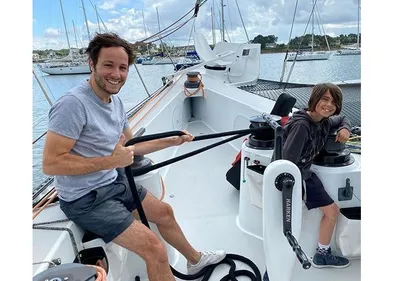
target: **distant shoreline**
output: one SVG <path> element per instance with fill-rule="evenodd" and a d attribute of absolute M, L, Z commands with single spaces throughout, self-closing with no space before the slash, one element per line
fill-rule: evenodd
<path fill-rule="evenodd" d="M 260 54 L 265 54 L 282 53 L 286 53 L 287 50 L 285 49 L 281 49 L 273 48 L 271 49 L 263 49 Z M 46 58 L 44 59 L 33 60 L 33 63 L 43 63 L 48 59 Z M 322 48 L 315 48 L 314 51 L 327 51 L 326 49 Z M 340 50 L 343 48 L 331 48 L 331 51 L 335 51 Z M 296 52 L 296 50 L 292 49 L 288 51 L 292 53 Z"/>
<path fill-rule="evenodd" d="M 265 49 L 261 50 L 261 54 L 278 53 L 286 53 L 287 50 L 285 49 L 277 49 L 273 48 L 271 49 Z M 314 51 L 328 51 L 328 50 L 321 48 L 315 48 Z M 335 51 L 340 50 L 343 48 L 331 48 L 331 51 Z M 297 50 L 292 49 L 288 51 L 291 52 L 296 52 Z"/>

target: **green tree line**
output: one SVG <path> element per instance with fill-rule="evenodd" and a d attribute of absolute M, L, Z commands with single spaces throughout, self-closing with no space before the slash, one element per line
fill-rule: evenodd
<path fill-rule="evenodd" d="M 328 35 L 326 37 L 330 47 L 334 48 L 338 48 L 344 45 L 352 44 L 357 43 L 357 34 L 352 33 L 347 35 L 342 34 L 336 37 L 332 37 Z M 312 38 L 312 34 L 307 34 L 304 36 L 296 37 L 291 39 L 288 45 L 290 49 L 294 49 L 299 47 L 304 48 L 308 48 L 311 42 Z M 261 49 L 265 49 L 268 44 L 276 44 L 278 39 L 275 35 L 269 35 L 267 36 L 259 35 L 249 42 L 251 43 L 261 43 Z M 326 47 L 326 41 L 325 36 L 319 35 L 314 35 L 314 47 Z M 275 48 L 287 48 L 287 44 L 277 44 Z M 361 33 L 359 39 L 361 45 Z"/>
<path fill-rule="evenodd" d="M 352 33 L 347 35 L 342 34 L 336 37 L 332 37 L 327 34 L 327 40 L 331 48 L 339 48 L 343 45 L 352 44 L 357 43 L 357 34 Z M 273 49 L 279 50 L 283 50 L 287 49 L 287 44 L 276 44 L 278 37 L 274 35 L 270 35 L 264 36 L 260 34 L 253 38 L 250 43 L 261 43 L 261 50 L 266 49 L 267 44 L 275 44 L 277 45 Z M 300 36 L 301 37 L 295 36 L 297 37 L 291 39 L 289 43 L 289 49 L 298 49 L 300 43 L 301 41 L 301 48 L 309 48 L 309 43 L 310 45 L 312 35 L 307 33 L 304 37 Z M 40 56 L 45 57 L 51 52 L 55 53 L 57 56 L 62 57 L 68 55 L 69 51 L 68 49 L 55 50 L 49 49 L 44 50 L 34 50 L 34 52 L 39 54 Z M 326 48 L 326 40 L 324 36 L 320 35 L 314 35 L 314 47 L 321 48 Z M 165 50 L 166 47 L 168 51 L 169 50 L 173 49 L 173 46 L 167 45 L 166 43 L 162 43 L 158 46 L 152 43 L 152 45 L 161 49 L 161 50 Z M 146 46 L 139 46 L 136 48 L 140 51 L 145 52 L 146 50 Z M 84 49 L 79 49 L 80 54 L 83 54 Z M 359 39 L 361 45 L 361 33 Z"/>

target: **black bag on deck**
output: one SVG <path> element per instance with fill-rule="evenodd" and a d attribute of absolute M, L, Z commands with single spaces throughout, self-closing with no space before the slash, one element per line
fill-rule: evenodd
<path fill-rule="evenodd" d="M 287 120 L 288 120 L 288 116 L 294 106 L 297 100 L 292 96 L 286 93 L 282 93 L 277 99 L 272 110 L 270 114 L 275 115 L 282 117 L 282 127 Z M 240 189 L 241 167 L 241 153 L 240 151 L 235 160 L 232 164 L 232 167 L 227 171 L 226 176 L 227 181 L 231 184 L 238 190 Z"/>
<path fill-rule="evenodd" d="M 226 180 L 238 190 L 240 189 L 240 181 L 241 165 L 241 161 L 239 160 L 240 161 L 236 161 L 232 167 L 227 171 L 226 176 Z"/>

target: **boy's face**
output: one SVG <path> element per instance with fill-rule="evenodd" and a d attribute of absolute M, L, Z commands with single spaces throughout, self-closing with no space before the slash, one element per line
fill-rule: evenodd
<path fill-rule="evenodd" d="M 316 106 L 315 111 L 321 116 L 327 118 L 334 114 L 336 110 L 336 106 L 333 100 L 332 96 L 329 91 L 327 91 L 318 102 Z"/>

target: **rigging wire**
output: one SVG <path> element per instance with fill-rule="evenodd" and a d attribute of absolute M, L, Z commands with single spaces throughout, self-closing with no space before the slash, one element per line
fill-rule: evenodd
<path fill-rule="evenodd" d="M 36 80 L 40 87 L 43 92 L 46 99 L 50 105 L 51 107 L 53 104 L 53 103 L 51 99 L 50 99 L 41 83 L 38 78 L 35 72 L 34 67 L 33 70 L 33 74 L 36 79 Z"/>
<path fill-rule="evenodd" d="M 56 100 L 51 90 L 51 89 L 48 84 L 43 73 L 40 68 L 38 68 L 41 74 L 41 78 L 43 79 L 46 86 L 46 89 L 49 89 L 49 92 L 51 96 L 53 101 L 57 101 Z M 40 85 L 40 87 L 42 91 L 46 93 L 43 86 L 42 88 Z M 39 76 L 35 75 L 36 76 L 36 80 L 39 81 L 38 77 Z M 33 74 L 34 72 L 34 67 L 33 69 Z M 40 82 L 38 82 L 39 86 L 40 84 Z"/>
<path fill-rule="evenodd" d="M 167 34 L 162 37 L 159 37 L 158 39 L 147 42 L 142 43 L 142 44 L 139 42 L 135 43 L 135 45 L 150 44 L 157 41 L 161 40 L 166 37 L 167 37 L 175 32 L 187 24 L 192 18 L 189 19 L 189 20 L 174 28 L 173 28 L 172 32 L 171 32 Z"/>
<path fill-rule="evenodd" d="M 136 45 L 146 44 L 147 43 L 151 43 L 160 40 L 160 36 L 161 38 L 161 39 L 168 36 L 173 33 L 167 34 L 166 36 L 162 36 L 162 33 L 164 33 L 168 31 L 166 30 L 173 26 L 179 22 L 196 9 L 195 8 L 194 6 L 192 9 L 179 19 L 170 25 L 156 33 L 142 40 L 135 42 Z M 188 19 L 185 23 L 180 25 L 181 26 L 174 31 L 174 32 L 180 28 L 193 18 L 195 17 L 194 13 L 191 18 Z M 155 37 L 159 37 L 159 39 L 152 41 L 148 42 L 144 42 Z M 203 0 L 199 5 L 200 8 L 205 2 L 206 4 L 207 0 Z"/>
<path fill-rule="evenodd" d="M 164 26 L 164 24 L 160 16 L 161 15 L 158 15 L 158 19 L 160 23 Z M 170 39 L 169 37 L 168 39 L 169 45 L 174 45 Z M 167 43 L 166 41 L 165 43 Z M 194 18 L 195 20 L 195 17 Z"/>
<path fill-rule="evenodd" d="M 149 42 L 144 42 L 146 41 L 153 38 L 158 37 L 160 38 L 160 34 L 165 32 L 168 29 L 174 25 L 179 22 L 189 14 L 194 8 L 191 10 L 186 14 L 172 24 L 156 33 L 142 40 L 134 42 L 136 44 L 151 43 Z M 155 41 L 157 41 L 156 39 Z M 152 42 L 154 42 L 153 40 Z"/>
<path fill-rule="evenodd" d="M 250 40 L 245 26 L 242 15 L 239 8 L 238 2 L 239 1 L 235 0 L 236 5 L 240 16 L 243 27 L 247 38 L 247 41 L 249 44 Z"/>
<path fill-rule="evenodd" d="M 227 30 L 226 26 L 224 26 L 224 31 L 226 32 L 227 36 L 227 37 L 231 43 L 231 41 L 230 36 Z M 220 28 L 221 24 L 222 23 L 219 23 L 217 18 L 215 19 L 217 26 L 219 26 Z M 221 13 L 218 5 L 217 7 L 219 11 L 218 14 L 220 15 L 223 13 Z M 225 38 L 224 40 L 226 40 Z"/>
<path fill-rule="evenodd" d="M 311 13 L 310 13 L 308 21 L 306 26 L 304 32 L 303 36 L 302 36 L 298 46 L 297 53 L 296 51 L 295 57 L 293 61 L 287 78 L 285 86 L 285 88 L 289 80 L 295 64 L 296 62 L 297 57 L 299 52 L 300 51 L 303 40 L 306 33 L 311 19 L 314 12 L 315 7 L 317 2 L 317 0 L 314 0 L 314 2 Z"/>
<path fill-rule="evenodd" d="M 165 41 L 163 45 L 163 42 L 164 40 L 160 39 L 161 44 L 165 51 L 166 51 L 167 55 L 167 56 L 170 60 L 175 70 L 176 66 L 174 62 L 172 56 L 171 58 L 171 54 L 168 50 L 167 48 L 167 44 Z M 161 21 L 163 25 L 164 25 L 161 19 L 160 18 L 159 14 L 157 14 L 159 26 L 160 26 L 160 21 Z M 168 41 L 171 43 L 169 44 L 173 46 L 172 42 L 171 41 L 168 36 Z M 194 18 L 195 20 L 195 17 Z"/>
<path fill-rule="evenodd" d="M 109 31 L 105 24 L 100 15 L 97 11 L 96 5 L 95 5 L 90 1 L 92 0 L 89 0 L 90 4 L 92 5 L 93 9 L 95 9 L 97 17 L 101 22 L 104 27 L 106 32 L 110 32 Z"/>
<path fill-rule="evenodd" d="M 284 77 L 286 66 L 287 57 L 288 55 L 291 38 L 294 25 L 296 13 L 298 5 L 298 1 L 300 0 L 296 0 L 296 3 L 293 15 L 292 23 L 289 36 L 286 53 L 285 52 L 285 57 L 283 62 L 282 73 L 280 79 L 280 83 L 282 82 Z"/>
<path fill-rule="evenodd" d="M 168 56 L 175 70 L 175 65 L 173 61 L 167 48 L 165 42 L 164 44 L 161 36 L 159 36 L 160 44 L 160 49 L 162 54 L 164 54 L 164 51 L 166 52 L 167 53 L 166 57 Z M 157 6 L 156 9 L 156 11 L 157 15 L 158 24 L 159 34 L 160 32 L 160 20 Z M 168 36 L 167 34 L 166 38 Z M 164 50 L 163 52 L 163 48 Z"/>
<path fill-rule="evenodd" d="M 321 24 L 322 20 L 321 22 L 321 17 L 320 12 L 318 6 L 316 6 L 317 15 L 317 19 L 316 17 L 318 24 L 319 30 L 321 34 L 324 34 L 325 39 L 328 50 L 329 51 L 331 51 L 330 46 L 328 41 L 327 36 L 325 32 L 323 24 Z M 320 25 L 323 31 L 323 33 L 321 33 L 320 27 Z M 320 18 L 320 22 L 319 20 Z"/>
<path fill-rule="evenodd" d="M 39 137 L 34 140 L 33 141 L 32 143 L 33 145 L 39 140 L 47 134 L 47 131 L 46 131 L 39 136 Z"/>
<path fill-rule="evenodd" d="M 195 31 L 195 19 L 197 18 L 194 18 L 192 27 L 190 33 L 188 41 L 186 48 L 185 57 L 187 54 L 187 52 L 190 44 L 191 36 L 192 38 L 193 28 Z"/>
<path fill-rule="evenodd" d="M 227 0 L 227 4 L 226 6 L 228 7 L 227 10 L 230 26 L 230 30 L 234 30 L 233 27 L 231 16 L 231 12 L 230 14 L 231 9 L 229 8 L 229 4 Z M 234 42 L 234 38 L 235 37 L 231 36 L 231 39 L 229 35 L 228 36 L 230 42 Z"/>
<path fill-rule="evenodd" d="M 48 116 L 43 116 L 42 118 L 38 120 L 34 125 L 33 123 L 33 129 L 37 127 L 41 122 L 48 118 Z"/>
<path fill-rule="evenodd" d="M 227 35 L 228 38 L 231 43 L 231 40 L 227 29 L 225 25 L 224 28 L 224 30 Z M 221 17 L 221 13 L 220 8 L 217 3 L 218 13 Z M 220 26 L 221 28 L 221 23 L 219 23 L 217 17 L 215 20 L 217 24 L 217 26 Z"/>
<path fill-rule="evenodd" d="M 216 4 L 219 17 L 219 19 L 217 18 L 215 18 L 215 20 L 220 29 L 220 33 L 221 35 L 222 33 L 222 24 L 221 20 L 219 23 L 219 20 L 222 16 L 221 10 L 219 5 L 217 2 Z M 221 37 L 223 35 L 219 36 Z"/>

